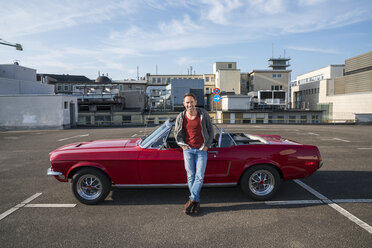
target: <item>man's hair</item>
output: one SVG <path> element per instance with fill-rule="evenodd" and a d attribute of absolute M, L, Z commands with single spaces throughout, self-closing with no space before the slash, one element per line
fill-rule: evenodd
<path fill-rule="evenodd" d="M 196 100 L 196 96 L 192 93 L 188 92 L 189 93 L 185 93 L 183 97 L 183 100 L 185 100 L 185 98 L 189 96 L 189 97 L 193 97 L 194 99 L 195 100 Z"/>

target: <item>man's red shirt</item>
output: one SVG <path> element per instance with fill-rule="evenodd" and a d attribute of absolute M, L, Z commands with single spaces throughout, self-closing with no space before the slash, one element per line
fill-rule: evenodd
<path fill-rule="evenodd" d="M 185 117 L 183 121 L 184 139 L 185 143 L 189 145 L 190 147 L 198 149 L 201 147 L 204 142 L 204 139 L 202 133 L 201 120 L 199 112 L 194 120 L 192 120 L 188 118 L 186 113 L 185 112 Z"/>

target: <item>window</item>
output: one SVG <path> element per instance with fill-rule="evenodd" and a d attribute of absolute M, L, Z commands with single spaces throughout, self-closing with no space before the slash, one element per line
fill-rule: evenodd
<path fill-rule="evenodd" d="M 277 119 L 277 123 L 284 124 L 284 116 L 278 116 Z"/>
<path fill-rule="evenodd" d="M 277 77 L 280 78 L 282 77 L 282 74 L 277 74 Z"/>
<path fill-rule="evenodd" d="M 64 104 L 64 109 L 68 109 L 68 102 L 65 101 Z"/>
<path fill-rule="evenodd" d="M 306 115 L 302 115 L 300 121 L 300 123 L 307 123 L 307 116 Z"/>
<path fill-rule="evenodd" d="M 123 124 L 126 123 L 131 123 L 131 116 L 129 115 L 123 115 L 122 118 Z"/>
<path fill-rule="evenodd" d="M 272 77 L 275 78 L 278 76 L 276 74 L 272 74 Z"/>
<path fill-rule="evenodd" d="M 312 115 L 312 123 L 319 123 L 319 116 L 317 115 Z"/>
<path fill-rule="evenodd" d="M 209 82 L 209 77 L 206 77 L 206 82 Z"/>
<path fill-rule="evenodd" d="M 156 78 L 152 78 L 152 83 L 155 84 L 156 82 Z"/>
<path fill-rule="evenodd" d="M 66 84 L 64 86 L 64 91 L 68 91 L 69 90 L 69 86 L 70 85 Z"/>
<path fill-rule="evenodd" d="M 136 86 L 136 90 L 141 90 L 141 86 Z"/>
<path fill-rule="evenodd" d="M 281 91 L 283 89 L 282 85 L 280 85 L 279 88 Z"/>
<path fill-rule="evenodd" d="M 61 91 L 62 89 L 62 85 L 61 84 L 57 84 L 57 91 Z"/>
<path fill-rule="evenodd" d="M 228 64 L 228 68 L 231 69 L 232 68 L 232 64 Z"/>
<path fill-rule="evenodd" d="M 289 116 L 289 123 L 296 123 L 296 116 Z"/>

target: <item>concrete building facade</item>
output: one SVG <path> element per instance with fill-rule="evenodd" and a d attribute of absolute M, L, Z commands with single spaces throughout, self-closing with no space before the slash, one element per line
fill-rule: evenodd
<path fill-rule="evenodd" d="M 77 119 L 77 98 L 73 96 L 58 96 L 54 95 L 54 86 L 42 83 L 36 80 L 36 70 L 14 64 L 12 65 L 0 65 L 0 129 L 6 130 L 21 129 L 57 129 L 68 128 L 76 125 Z"/>
<path fill-rule="evenodd" d="M 297 85 L 292 87 L 292 108 L 299 109 L 323 110 L 323 122 L 355 122 L 358 115 L 364 117 L 360 120 L 366 121 L 369 114 L 372 114 L 372 51 L 361 55 L 350 58 L 345 60 L 345 65 L 330 65 L 308 73 L 301 75 L 297 78 Z"/>

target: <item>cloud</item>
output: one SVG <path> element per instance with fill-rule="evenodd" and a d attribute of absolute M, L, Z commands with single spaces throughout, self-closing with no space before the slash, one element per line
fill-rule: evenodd
<path fill-rule="evenodd" d="M 287 49 L 297 50 L 299 51 L 314 52 L 318 53 L 335 54 L 339 54 L 339 51 L 338 51 L 334 49 L 326 49 L 310 47 L 304 47 L 292 46 L 288 46 Z"/>
<path fill-rule="evenodd" d="M 191 32 L 199 32 L 197 31 L 201 29 L 201 27 L 191 20 L 189 15 L 185 15 L 183 19 L 184 20 L 178 21 L 180 20 L 173 20 L 169 23 L 161 22 L 159 25 L 159 30 L 163 33 L 169 33 L 173 35 L 177 35 L 184 34 Z"/>
<path fill-rule="evenodd" d="M 0 29 L 0 33 L 7 37 L 17 37 L 27 35 L 37 34 L 66 28 L 85 23 L 99 23 L 105 21 L 110 20 L 115 16 L 128 14 L 136 11 L 138 4 L 134 1 L 124 1 L 120 2 L 112 1 L 105 1 L 105 4 L 97 0 L 82 0 L 76 1 L 72 0 L 62 1 L 50 1 L 46 0 L 30 1 L 15 0 L 4 3 L 0 9 L 1 22 Z"/>
<path fill-rule="evenodd" d="M 223 25 L 225 25 L 230 24 L 230 20 L 233 15 L 234 10 L 235 10 L 243 6 L 242 2 L 238 0 L 202 0 L 201 3 L 207 6 L 205 7 L 207 8 L 202 9 L 202 16 L 203 16 L 208 20 L 216 24 Z"/>

